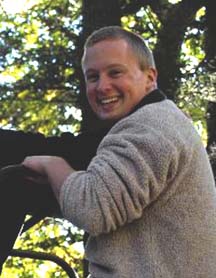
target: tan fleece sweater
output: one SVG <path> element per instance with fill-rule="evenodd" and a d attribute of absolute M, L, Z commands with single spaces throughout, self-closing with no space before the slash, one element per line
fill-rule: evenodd
<path fill-rule="evenodd" d="M 98 147 L 97 155 L 92 159 L 87 171 L 79 171 L 70 175 L 65 181 L 60 194 L 60 203 L 64 217 L 80 228 L 88 232 L 90 236 L 86 246 L 86 256 L 89 261 L 89 268 L 92 278 L 216 278 L 216 192 L 213 176 L 206 152 L 200 138 L 187 117 L 169 99 L 160 102 L 147 105 L 121 120 L 113 127 Z"/>

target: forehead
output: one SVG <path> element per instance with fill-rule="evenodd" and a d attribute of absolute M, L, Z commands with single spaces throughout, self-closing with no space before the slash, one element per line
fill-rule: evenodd
<path fill-rule="evenodd" d="M 113 39 L 111 40 L 106 40 L 98 42 L 92 46 L 87 48 L 84 53 L 83 58 L 83 67 L 84 71 L 88 70 L 89 68 L 93 68 L 102 66 L 106 64 L 119 63 L 129 63 L 133 60 L 137 60 L 133 52 L 127 42 L 123 39 Z"/>

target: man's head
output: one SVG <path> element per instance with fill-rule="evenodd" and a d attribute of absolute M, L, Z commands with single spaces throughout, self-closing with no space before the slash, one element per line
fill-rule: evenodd
<path fill-rule="evenodd" d="M 93 46 L 97 43 L 107 40 L 113 40 L 122 39 L 126 41 L 137 58 L 137 60 L 140 66 L 140 69 L 143 70 L 149 67 L 155 68 L 155 63 L 154 58 L 151 51 L 150 50 L 147 46 L 143 38 L 139 35 L 129 31 L 125 30 L 118 26 L 108 26 L 95 31 L 88 37 L 86 41 L 84 47 L 85 52 L 87 50 L 86 49 Z M 82 63 L 83 65 L 83 61 L 84 57 L 83 55 Z"/>
<path fill-rule="evenodd" d="M 99 118 L 105 120 L 116 121 L 129 114 L 132 109 L 139 103 L 144 96 L 148 94 L 157 87 L 156 81 L 157 77 L 157 73 L 155 66 L 154 59 L 151 52 L 141 37 L 135 34 L 125 30 L 117 26 L 108 26 L 100 29 L 94 32 L 87 40 L 84 47 L 84 54 L 82 60 L 82 66 L 86 83 L 87 95 L 90 105 Z"/>

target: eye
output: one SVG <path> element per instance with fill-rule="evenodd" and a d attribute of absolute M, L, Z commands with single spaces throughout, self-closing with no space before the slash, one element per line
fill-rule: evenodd
<path fill-rule="evenodd" d="M 86 75 L 86 81 L 91 82 L 96 82 L 98 80 L 99 76 L 99 75 L 95 73 L 91 73 L 90 75 L 90 73 Z"/>
<path fill-rule="evenodd" d="M 122 75 L 123 71 L 120 69 L 112 69 L 109 71 L 109 75 L 114 78 L 116 78 Z"/>

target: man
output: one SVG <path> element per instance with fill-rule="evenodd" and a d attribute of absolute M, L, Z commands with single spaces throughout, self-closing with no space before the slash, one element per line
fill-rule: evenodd
<path fill-rule="evenodd" d="M 141 37 L 117 27 L 110 26 L 98 30 L 89 37 L 85 45 L 82 66 L 86 82 L 87 97 L 93 110 L 99 118 L 110 123 L 112 127 L 100 144 L 86 171 L 76 171 L 61 157 L 39 156 L 27 157 L 22 164 L 38 172 L 38 178 L 33 179 L 39 183 L 49 182 L 59 203 L 64 217 L 90 234 L 86 247 L 86 256 L 89 261 L 90 278 L 148 278 L 152 277 L 175 278 L 214 278 L 216 274 L 216 194 L 213 176 L 207 154 L 199 137 L 188 118 L 169 100 L 157 89 L 157 72 L 152 55 Z"/>

